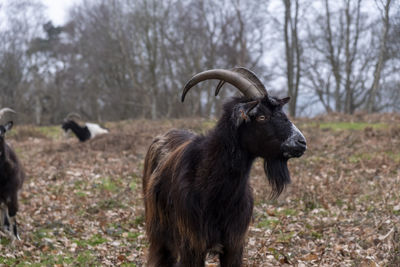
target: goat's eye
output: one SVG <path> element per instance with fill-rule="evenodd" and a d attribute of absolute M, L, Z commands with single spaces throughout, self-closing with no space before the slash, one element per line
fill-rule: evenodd
<path fill-rule="evenodd" d="M 257 117 L 257 121 L 262 122 L 267 120 L 267 117 L 263 115 L 261 115 Z"/>

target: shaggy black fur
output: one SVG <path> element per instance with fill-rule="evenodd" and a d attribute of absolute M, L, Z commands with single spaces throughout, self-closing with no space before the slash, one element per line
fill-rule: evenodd
<path fill-rule="evenodd" d="M 4 218 L 0 218 L 4 221 L 2 222 L 6 227 L 10 226 L 9 218 L 15 218 L 18 211 L 18 190 L 20 190 L 22 186 L 25 176 L 24 172 L 20 163 L 15 153 L 5 141 L 4 138 L 5 133 L 11 129 L 13 124 L 11 120 L 5 125 L 0 125 L 0 206 L 5 204 L 8 209 L 8 216 L 4 212 Z M 18 236 L 17 225 L 15 220 L 13 225 L 11 229 L 16 238 Z"/>
<path fill-rule="evenodd" d="M 249 172 L 255 158 L 262 157 L 266 163 L 265 171 L 276 198 L 290 181 L 287 165 L 288 158 L 283 157 L 281 145 L 291 134 L 292 125 L 282 110 L 282 106 L 288 101 L 267 97 L 255 101 L 243 97 L 233 99 L 224 105 L 224 113 L 214 129 L 207 136 L 199 136 L 185 130 L 174 130 L 154 140 L 147 153 L 144 167 L 143 186 L 146 216 L 146 228 L 150 243 L 148 262 L 149 266 L 203 266 L 207 251 L 214 251 L 219 254 L 221 266 L 241 266 L 246 232 L 251 219 L 253 207 L 253 199 L 249 181 Z"/>
<path fill-rule="evenodd" d="M 79 140 L 79 141 L 83 142 L 91 138 L 91 134 L 87 126 L 83 127 L 82 127 L 72 120 L 66 120 L 62 125 L 63 130 L 66 132 L 69 130 L 70 130 L 76 135 Z"/>

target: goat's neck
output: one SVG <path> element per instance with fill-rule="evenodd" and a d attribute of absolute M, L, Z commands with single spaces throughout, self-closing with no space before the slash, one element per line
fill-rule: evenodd
<path fill-rule="evenodd" d="M 0 172 L 2 172 L 2 170 L 3 170 L 6 158 L 5 151 L 6 151 L 5 142 L 6 141 L 2 140 L 0 142 Z"/>
<path fill-rule="evenodd" d="M 244 190 L 247 190 L 249 173 L 253 162 L 255 158 L 251 155 L 239 145 L 239 139 L 235 130 L 229 129 L 229 125 L 219 124 L 216 129 L 209 134 L 207 138 L 207 143 L 204 150 L 207 154 L 205 163 L 207 168 L 211 173 L 207 176 L 213 181 L 207 181 L 213 186 L 215 191 L 228 191 L 227 196 L 234 197 L 242 197 Z"/>

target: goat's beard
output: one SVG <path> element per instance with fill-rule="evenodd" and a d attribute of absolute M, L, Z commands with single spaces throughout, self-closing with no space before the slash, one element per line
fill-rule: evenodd
<path fill-rule="evenodd" d="M 275 199 L 280 195 L 286 186 L 286 185 L 290 183 L 291 179 L 290 180 L 290 175 L 287 164 L 288 159 L 282 158 L 277 158 L 273 159 L 264 159 L 264 170 L 268 179 L 269 183 L 272 187 L 271 198 Z"/>

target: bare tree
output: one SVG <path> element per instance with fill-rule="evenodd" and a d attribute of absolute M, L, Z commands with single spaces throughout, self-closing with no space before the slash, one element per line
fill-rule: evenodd
<path fill-rule="evenodd" d="M 386 43 L 387 43 L 389 28 L 389 14 L 390 10 L 391 0 L 387 0 L 384 2 L 381 0 L 380 1 L 381 6 L 382 4 L 383 10 L 381 10 L 382 24 L 382 33 L 380 38 L 379 51 L 378 58 L 375 67 L 374 74 L 374 78 L 370 90 L 367 102 L 366 108 L 369 113 L 373 112 L 375 107 L 376 96 L 381 78 L 381 73 L 385 63 L 386 59 L 387 47 Z M 377 5 L 379 9 L 379 6 L 376 0 Z"/>
<path fill-rule="evenodd" d="M 284 41 L 285 45 L 286 67 L 286 74 L 288 93 L 292 100 L 289 103 L 289 114 L 294 117 L 296 114 L 297 100 L 299 92 L 299 88 L 301 76 L 301 58 L 302 54 L 298 31 L 299 19 L 299 1 L 283 0 L 284 5 L 285 9 L 284 14 Z"/>

